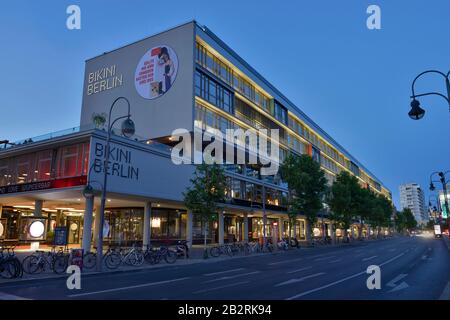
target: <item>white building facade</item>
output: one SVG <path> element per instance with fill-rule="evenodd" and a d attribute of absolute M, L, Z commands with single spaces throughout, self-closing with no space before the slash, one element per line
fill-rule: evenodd
<path fill-rule="evenodd" d="M 415 183 L 406 183 L 399 186 L 400 196 L 400 200 L 401 210 L 407 208 L 411 209 L 418 224 L 425 224 L 429 220 L 427 211 L 425 205 L 425 198 L 424 193 L 419 184 Z"/>

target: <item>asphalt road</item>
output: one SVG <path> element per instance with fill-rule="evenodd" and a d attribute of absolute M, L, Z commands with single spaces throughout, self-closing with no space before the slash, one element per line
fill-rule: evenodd
<path fill-rule="evenodd" d="M 196 300 L 215 299 L 224 300 L 247 299 L 253 300 L 276 299 L 284 300 L 307 299 L 439 299 L 450 278 L 450 254 L 442 239 L 418 237 L 402 237 L 385 240 L 365 242 L 344 247 L 331 247 L 316 249 L 303 249 L 275 254 L 270 254 L 218 261 L 211 260 L 206 263 L 178 266 L 127 273 L 108 274 L 82 277 L 80 290 L 67 290 L 65 279 L 58 279 L 26 283 L 0 285 L 0 299 L 157 299 L 183 299 Z M 381 272 L 381 289 L 369 290 L 365 284 L 369 275 L 365 272 L 369 265 L 379 265 Z"/>

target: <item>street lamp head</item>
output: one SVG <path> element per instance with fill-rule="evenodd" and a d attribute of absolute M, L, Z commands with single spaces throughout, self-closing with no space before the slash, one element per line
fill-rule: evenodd
<path fill-rule="evenodd" d="M 429 187 L 430 191 L 434 191 L 435 190 L 435 186 L 434 186 L 433 182 L 430 182 L 430 186 Z"/>
<path fill-rule="evenodd" d="M 84 197 L 87 199 L 88 198 L 90 198 L 94 196 L 94 191 L 93 187 L 89 184 L 87 185 L 86 185 L 82 192 Z"/>
<path fill-rule="evenodd" d="M 121 130 L 123 135 L 128 138 L 132 137 L 135 133 L 135 125 L 133 121 L 128 116 L 122 123 Z"/>
<path fill-rule="evenodd" d="M 425 111 L 425 110 L 420 107 L 420 102 L 414 98 L 411 102 L 411 109 L 408 113 L 408 115 L 411 119 L 415 120 L 419 120 L 424 117 Z"/>

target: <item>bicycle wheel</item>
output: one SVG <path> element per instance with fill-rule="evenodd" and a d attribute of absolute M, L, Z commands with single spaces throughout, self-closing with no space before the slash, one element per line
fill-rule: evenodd
<path fill-rule="evenodd" d="M 229 257 L 233 256 L 233 252 L 231 246 L 227 245 L 225 248 L 225 252 Z"/>
<path fill-rule="evenodd" d="M 105 264 L 108 269 L 115 269 L 119 267 L 122 261 L 122 258 L 120 254 L 116 252 L 111 252 L 107 254 L 105 258 Z"/>
<path fill-rule="evenodd" d="M 30 256 L 25 257 L 22 262 L 22 267 L 24 272 L 28 274 L 32 274 L 39 273 L 43 271 L 43 267 L 39 260 L 40 260 L 39 257 L 38 257 L 34 255 L 30 255 Z"/>
<path fill-rule="evenodd" d="M 91 252 L 88 252 L 84 255 L 83 260 L 83 267 L 87 269 L 91 269 L 95 267 L 96 265 L 96 261 L 97 257 L 95 253 Z"/>
<path fill-rule="evenodd" d="M 15 269 L 14 271 L 14 266 L 10 260 L 6 259 L 1 262 L 0 263 L 0 277 L 6 279 L 11 279 L 14 277 Z"/>
<path fill-rule="evenodd" d="M 215 247 L 210 248 L 210 255 L 213 257 L 219 257 L 221 253 L 221 252 L 219 247 L 215 246 Z"/>
<path fill-rule="evenodd" d="M 10 258 L 14 265 L 15 270 L 14 277 L 15 278 L 21 278 L 23 275 L 23 270 L 22 265 L 17 257 L 13 256 Z"/>
<path fill-rule="evenodd" d="M 174 251 L 167 249 L 166 253 L 164 257 L 165 261 L 170 264 L 171 264 L 175 263 L 177 259 L 177 255 Z"/>
<path fill-rule="evenodd" d="M 130 263 L 134 266 L 141 266 L 144 262 L 144 256 L 142 252 L 137 251 L 132 255 L 133 257 L 132 263 Z"/>
<path fill-rule="evenodd" d="M 68 266 L 69 262 L 69 256 L 67 255 L 58 255 L 54 257 L 52 265 L 52 270 L 57 274 L 61 274 L 65 272 Z"/>

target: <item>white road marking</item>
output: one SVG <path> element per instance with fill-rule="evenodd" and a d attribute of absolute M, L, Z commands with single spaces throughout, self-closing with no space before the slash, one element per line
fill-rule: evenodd
<path fill-rule="evenodd" d="M 200 290 L 192 292 L 194 294 L 204 293 L 207 292 L 211 291 L 218 290 L 225 288 L 236 286 L 243 284 L 249 283 L 251 281 L 241 281 L 243 282 L 239 282 L 230 284 L 217 287 L 216 287 L 205 289 Z"/>
<path fill-rule="evenodd" d="M 346 281 L 364 274 L 366 274 L 366 270 L 363 271 L 358 273 L 344 278 L 333 282 L 326 285 L 309 290 L 290 297 L 286 298 L 286 300 L 293 300 L 306 295 L 322 290 L 335 285 Z M 386 261 L 379 265 L 380 267 L 389 263 L 396 260 L 405 254 L 406 253 L 402 253 Z"/>
<path fill-rule="evenodd" d="M 290 279 L 290 280 L 280 283 L 275 285 L 275 287 L 277 287 L 294 283 L 301 282 L 307 279 L 317 277 L 322 275 L 326 273 L 322 272 L 320 273 L 318 273 L 306 276 L 299 278 Z"/>
<path fill-rule="evenodd" d="M 236 275 L 232 276 L 225 276 L 215 279 L 209 280 L 202 283 L 210 283 L 224 280 L 228 280 L 232 279 L 249 275 L 260 273 L 260 271 L 253 271 L 255 272 L 250 272 Z"/>
<path fill-rule="evenodd" d="M 275 262 L 270 263 L 267 265 L 275 265 L 284 264 L 297 261 L 303 260 L 303 258 L 298 258 L 294 259 L 286 260 Z"/>
<path fill-rule="evenodd" d="M 376 256 L 373 256 L 362 259 L 362 261 L 367 261 L 375 258 L 379 256 L 374 255 Z"/>
<path fill-rule="evenodd" d="M 392 248 L 387 251 L 392 252 L 396 250 L 395 248 Z"/>
<path fill-rule="evenodd" d="M 285 273 L 290 274 L 294 273 L 299 272 L 310 269 L 313 267 L 311 266 L 307 267 L 306 267 L 294 270 L 287 272 Z"/>
<path fill-rule="evenodd" d="M 204 276 L 212 276 L 222 274 L 238 271 L 244 270 L 244 268 L 236 268 L 238 269 L 234 269 L 223 271 L 217 272 L 204 274 Z"/>
<path fill-rule="evenodd" d="M 337 260 L 333 260 L 328 263 L 336 263 L 342 261 L 342 259 L 335 259 Z"/>
<path fill-rule="evenodd" d="M 399 275 L 387 283 L 386 286 L 390 287 L 394 287 L 398 284 L 395 283 L 402 279 L 406 277 L 408 275 L 406 274 L 399 274 Z"/>
<path fill-rule="evenodd" d="M 78 297 L 92 295 L 103 293 L 107 293 L 112 292 L 127 290 L 139 288 L 151 286 L 154 286 L 162 284 L 166 284 L 168 283 L 181 281 L 186 280 L 191 278 L 189 277 L 182 277 L 184 278 L 179 278 L 175 279 L 167 280 L 156 282 L 148 283 L 132 286 L 122 287 L 91 292 L 83 293 L 78 294 L 68 295 L 68 297 Z"/>
<path fill-rule="evenodd" d="M 328 259 L 330 259 L 336 257 L 334 254 L 333 256 L 329 256 L 315 259 L 312 261 L 322 261 Z"/>
<path fill-rule="evenodd" d="M 4 293 L 0 292 L 0 300 L 32 300 L 30 299 L 19 296 L 5 293 Z"/>
<path fill-rule="evenodd" d="M 402 282 L 402 283 L 398 285 L 389 291 L 390 293 L 393 292 L 405 289 L 409 287 L 409 286 L 406 282 Z"/>

